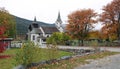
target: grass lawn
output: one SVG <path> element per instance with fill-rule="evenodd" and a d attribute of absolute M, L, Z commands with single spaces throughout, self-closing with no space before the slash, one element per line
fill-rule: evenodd
<path fill-rule="evenodd" d="M 112 55 L 119 54 L 116 52 L 100 52 L 102 53 L 98 53 L 84 56 L 80 57 L 73 58 L 69 60 L 65 60 L 58 62 L 60 63 L 56 62 L 55 64 L 46 65 L 42 66 L 38 66 L 37 68 L 35 66 L 35 69 L 72 69 L 77 66 L 80 66 L 78 65 L 89 63 L 85 60 L 92 59 L 97 59 L 101 58 Z M 33 69 L 34 69 L 34 68 L 33 67 Z"/>
<path fill-rule="evenodd" d="M 13 56 L 16 54 L 14 53 L 20 49 L 10 49 L 12 50 L 7 50 L 3 53 L 0 54 L 3 55 L 12 55 L 12 57 L 3 59 L 0 59 L 0 69 L 12 69 L 13 67 L 13 63 L 12 65 L 13 61 Z"/>
<path fill-rule="evenodd" d="M 117 54 L 119 53 L 113 52 L 101 52 L 103 53 L 98 53 L 84 56 L 80 57 L 73 58 L 69 60 L 65 60 L 58 62 L 60 63 L 56 62 L 55 64 L 46 65 L 42 66 L 38 66 L 37 68 L 35 66 L 35 69 L 73 69 L 75 67 L 81 64 L 89 63 L 85 60 L 90 59 L 95 59 L 102 58 L 106 56 Z M 12 69 L 14 67 L 13 62 L 14 64 L 14 59 L 13 59 L 15 55 L 16 52 L 20 50 L 21 49 L 9 49 L 11 50 L 7 50 L 3 53 L 0 54 L 12 55 L 12 57 L 4 59 L 0 59 L 0 69 Z M 42 53 L 42 57 L 41 55 L 37 55 L 39 56 L 35 59 L 33 60 L 36 62 L 38 62 L 42 60 L 49 60 L 48 56 L 47 58 L 46 55 L 47 57 L 46 53 L 50 52 L 49 51 L 45 49 L 41 49 Z M 61 51 L 59 51 L 59 55 L 56 57 L 58 58 L 62 56 L 68 55 L 72 55 L 72 53 Z"/>
<path fill-rule="evenodd" d="M 3 54 L 7 55 L 11 55 L 11 57 L 10 58 L 0 59 L 0 69 L 12 69 L 14 66 L 13 62 L 14 64 L 14 57 L 17 51 L 21 50 L 19 49 L 8 49 L 10 50 L 6 50 L 4 53 L 0 53 L 0 55 L 4 55 Z M 41 53 L 42 52 L 41 54 L 36 57 L 37 58 L 33 60 L 36 62 L 38 62 L 42 60 L 49 60 L 48 56 L 47 58 L 46 55 L 47 57 L 46 53 L 50 52 L 45 49 L 41 49 Z M 72 55 L 72 53 L 67 52 L 59 51 L 59 55 L 56 57 L 58 58 L 62 56 L 68 55 Z M 42 53 L 42 56 L 41 55 Z"/>

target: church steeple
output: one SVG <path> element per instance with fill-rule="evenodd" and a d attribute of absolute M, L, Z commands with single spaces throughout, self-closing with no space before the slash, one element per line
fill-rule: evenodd
<path fill-rule="evenodd" d="M 34 22 L 38 21 L 36 19 L 36 15 L 34 18 Z"/>
<path fill-rule="evenodd" d="M 60 10 L 58 13 L 58 17 L 56 21 L 57 22 L 61 24 L 62 22 L 60 14 Z"/>
<path fill-rule="evenodd" d="M 35 21 L 31 22 L 37 24 L 37 20 L 35 15 L 34 20 Z"/>
<path fill-rule="evenodd" d="M 55 23 L 55 24 L 57 28 L 60 32 L 63 32 L 62 24 L 61 15 L 60 17 L 60 12 L 58 12 L 58 17 Z"/>

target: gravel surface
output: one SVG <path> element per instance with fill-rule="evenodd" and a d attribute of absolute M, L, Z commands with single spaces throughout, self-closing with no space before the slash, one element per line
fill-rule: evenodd
<path fill-rule="evenodd" d="M 116 54 L 118 55 L 114 55 L 102 58 L 102 59 L 94 60 L 90 60 L 90 59 L 88 60 L 86 60 L 90 62 L 90 64 L 87 64 L 79 66 L 73 69 L 120 69 L 120 54 Z"/>

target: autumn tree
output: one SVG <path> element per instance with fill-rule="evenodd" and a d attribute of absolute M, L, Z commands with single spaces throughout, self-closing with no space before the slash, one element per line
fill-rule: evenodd
<path fill-rule="evenodd" d="M 115 34 L 116 34 L 118 39 L 120 40 L 120 0 L 113 0 L 112 2 L 103 7 L 103 11 L 104 11 L 100 16 L 100 21 L 102 21 L 104 25 L 103 28 L 104 30 L 102 31 L 106 32 L 105 35 L 106 33 L 110 35 Z"/>
<path fill-rule="evenodd" d="M 79 46 L 80 44 L 80 39 L 82 43 L 82 47 L 83 45 L 83 41 L 87 36 L 89 31 L 92 30 L 93 27 L 92 24 L 97 22 L 96 21 L 94 18 L 96 17 L 97 13 L 93 12 L 95 11 L 91 9 L 81 9 L 83 10 L 78 10 L 68 15 L 68 23 L 70 24 L 67 25 L 66 30 L 68 30 L 68 33 L 71 37 L 79 40 Z"/>
<path fill-rule="evenodd" d="M 88 39 L 101 39 L 101 32 L 97 30 L 92 30 L 94 31 L 90 31 L 89 34 Z"/>
<path fill-rule="evenodd" d="M 110 41 L 111 40 L 112 41 L 116 39 L 117 39 L 117 33 L 116 35 L 113 31 L 116 29 L 111 28 L 110 29 L 106 23 L 101 29 L 101 37 L 102 39 Z M 114 27 L 114 26 L 113 25 L 113 27 Z"/>
<path fill-rule="evenodd" d="M 4 26 L 6 28 L 6 32 L 3 34 L 6 35 L 9 37 L 15 37 L 16 31 L 16 24 L 14 18 L 10 13 L 9 15 L 9 12 L 3 8 L 0 8 L 0 26 Z"/>

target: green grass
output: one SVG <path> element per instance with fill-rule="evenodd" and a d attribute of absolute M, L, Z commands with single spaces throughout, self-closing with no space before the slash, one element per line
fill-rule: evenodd
<path fill-rule="evenodd" d="M 34 62 L 39 62 L 43 60 L 50 60 L 49 55 L 48 57 L 49 54 L 48 53 L 52 51 L 45 49 L 41 49 L 41 52 L 43 53 L 38 54 L 40 55 L 36 57 L 38 58 L 34 59 Z M 57 55 L 55 55 L 55 58 L 59 58 L 63 56 L 67 56 L 74 55 L 72 53 L 63 51 L 58 51 Z"/>
<path fill-rule="evenodd" d="M 84 57 L 79 57 L 73 58 L 69 60 L 65 60 L 58 62 L 60 63 L 56 62 L 55 64 L 46 65 L 37 67 L 37 69 L 43 69 L 41 68 L 46 69 L 72 69 L 77 66 L 81 64 L 89 63 L 85 60 L 90 59 L 97 59 L 105 57 L 110 55 L 119 54 L 115 52 L 101 52 L 103 53 L 99 53 L 83 56 Z M 15 53 L 21 49 L 9 49 L 11 50 L 7 50 L 3 53 L 2 54 L 12 55 L 12 57 L 4 59 L 0 59 L 0 69 L 12 69 L 14 67 L 13 62 L 14 64 L 14 59 L 13 58 L 15 57 Z M 38 56 L 35 60 L 34 58 L 34 62 L 38 62 L 42 60 L 49 60 L 49 57 L 45 57 L 49 54 L 46 53 L 50 52 L 46 49 L 41 49 L 42 52 L 39 56 L 38 54 Z M 68 55 L 72 55 L 72 53 L 61 51 L 59 51 L 59 55 L 56 57 L 58 58 L 62 56 Z M 41 55 L 42 54 L 42 57 Z"/>
<path fill-rule="evenodd" d="M 88 63 L 90 63 L 85 60 L 92 59 L 97 59 L 101 58 L 112 55 L 119 54 L 116 52 L 101 52 L 103 53 L 98 53 L 84 56 L 80 57 L 73 58 L 69 60 L 64 60 L 58 63 L 47 65 L 45 65 L 37 67 L 37 69 L 74 69 L 74 67 L 79 66 L 79 65 Z"/>
<path fill-rule="evenodd" d="M 11 55 L 11 57 L 9 58 L 4 59 L 0 59 L 0 69 L 12 69 L 14 65 L 13 64 L 13 58 L 15 54 L 15 52 L 16 52 L 20 49 L 9 49 L 11 50 L 7 50 L 3 53 L 0 54 L 3 55 Z"/>
<path fill-rule="evenodd" d="M 14 59 L 16 52 L 20 50 L 21 49 L 8 49 L 10 50 L 6 50 L 3 54 L 2 52 L 1 55 L 5 54 L 6 55 L 11 55 L 12 57 L 4 59 L 0 59 L 0 69 L 12 69 L 14 66 L 13 62 L 14 63 L 15 62 Z M 46 50 L 48 49 L 40 49 L 42 53 L 37 56 L 35 60 L 34 58 L 34 62 L 38 62 L 42 60 L 49 60 L 49 57 L 46 57 L 48 52 L 50 52 Z M 56 57 L 58 58 L 62 56 L 68 55 L 72 55 L 72 53 L 61 51 L 59 51 L 59 55 Z M 41 55 L 42 55 L 42 56 L 41 57 Z"/>

